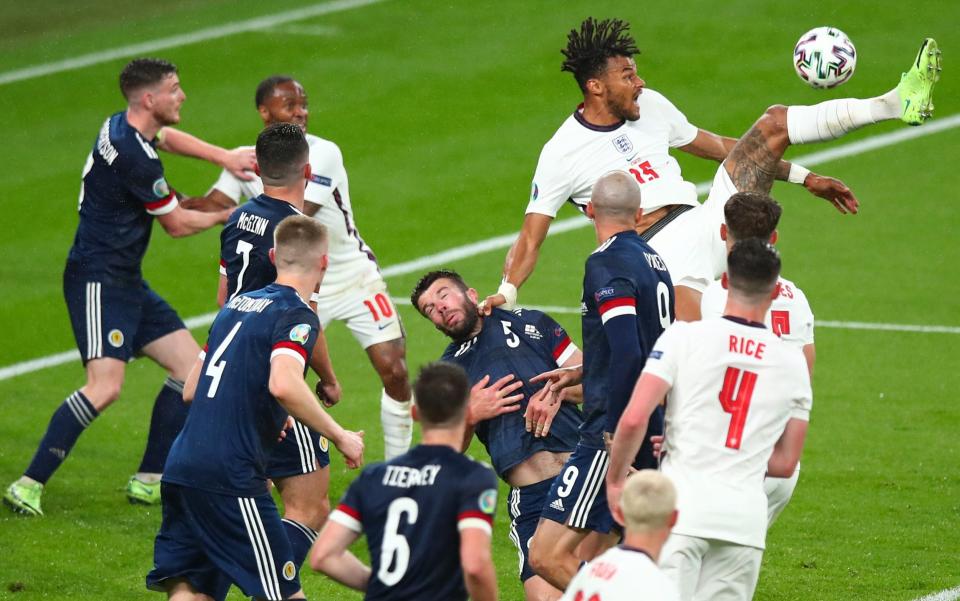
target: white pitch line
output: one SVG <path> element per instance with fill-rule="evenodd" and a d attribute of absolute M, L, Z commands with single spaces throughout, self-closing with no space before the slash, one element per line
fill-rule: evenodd
<path fill-rule="evenodd" d="M 947 118 L 914 128 L 873 136 L 828 150 L 796 157 L 794 161 L 810 166 L 832 160 L 852 156 L 905 141 L 940 132 L 960 125 L 960 113 Z M 387 267 L 382 270 L 384 277 L 399 276 L 439 266 L 447 265 L 458 260 L 509 247 L 517 237 L 515 232 L 464 245 Z M 960 334 L 960 326 L 896 324 L 838 321 L 818 321 L 817 326 L 831 328 L 932 333 Z M 21 375 L 73 361 L 79 358 L 77 351 L 68 351 L 15 364 L 0 368 L 0 381 Z M 547 235 L 554 235 L 588 226 L 590 222 L 582 214 L 573 217 L 554 221 Z M 209 313 L 184 320 L 190 329 L 210 325 L 216 313 Z M 556 314 L 578 313 L 579 309 L 571 307 L 541 306 L 541 310 Z M 697 185 L 698 193 L 702 194 L 709 190 L 711 182 L 702 182 Z M 356 5 L 369 4 L 383 0 L 353 0 Z M 407 299 L 399 299 L 400 304 L 410 304 Z M 329 7 L 336 3 L 319 5 Z"/>
<path fill-rule="evenodd" d="M 954 588 L 948 589 L 915 599 L 914 601 L 954 601 L 960 598 L 960 587 L 956 587 Z"/>
<path fill-rule="evenodd" d="M 0 73 L 0 86 L 62 72 L 74 70 L 122 58 L 151 53 L 165 49 L 174 48 L 275 26 L 379 3 L 385 0 L 334 0 L 287 11 L 240 21 L 231 22 L 186 33 L 110 49 Z"/>

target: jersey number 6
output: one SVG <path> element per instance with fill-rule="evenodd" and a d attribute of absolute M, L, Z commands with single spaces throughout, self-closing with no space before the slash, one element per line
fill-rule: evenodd
<path fill-rule="evenodd" d="M 757 377 L 756 373 L 739 369 L 732 367 L 728 367 L 725 373 L 723 386 L 719 394 L 719 400 L 724 411 L 731 414 L 726 443 L 726 447 L 739 450 L 742 440 L 743 431 Z"/>
<path fill-rule="evenodd" d="M 410 548 L 407 540 L 399 531 L 401 518 L 405 515 L 406 524 L 413 525 L 418 517 L 418 505 L 416 501 L 407 497 L 400 497 L 391 502 L 388 508 L 383 538 L 381 546 L 380 563 L 377 575 L 378 579 L 386 585 L 391 586 L 396 584 L 402 579 L 408 568 L 410 556 Z"/>

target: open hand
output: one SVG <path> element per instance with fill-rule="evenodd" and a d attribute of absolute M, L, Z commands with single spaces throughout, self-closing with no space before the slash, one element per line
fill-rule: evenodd
<path fill-rule="evenodd" d="M 859 202 L 849 188 L 841 181 L 831 177 L 819 175 L 811 172 L 804 181 L 804 187 L 813 194 L 830 202 L 842 214 L 850 213 L 854 214 L 858 213 Z"/>

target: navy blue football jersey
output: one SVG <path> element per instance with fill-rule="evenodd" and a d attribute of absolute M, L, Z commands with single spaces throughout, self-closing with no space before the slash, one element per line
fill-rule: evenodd
<path fill-rule="evenodd" d="M 84 166 L 79 204 L 79 223 L 68 261 L 86 274 L 99 276 L 111 285 L 138 284 L 141 278 L 141 263 L 149 242 L 154 216 L 163 215 L 175 209 L 178 201 L 165 180 L 162 165 L 155 149 L 155 140 L 146 140 L 127 120 L 124 111 L 110 117 L 103 125 Z"/>
<path fill-rule="evenodd" d="M 228 278 L 228 298 L 250 291 L 265 287 L 276 279 L 276 269 L 269 257 L 269 251 L 274 245 L 273 233 L 280 221 L 289 216 L 303 214 L 289 203 L 263 194 L 250 200 L 232 214 L 221 232 L 221 252 L 220 259 L 221 273 Z"/>
<path fill-rule="evenodd" d="M 266 467 L 268 456 L 275 446 L 288 414 L 270 393 L 268 385 L 272 359 L 278 355 L 288 355 L 302 362 L 305 370 L 319 331 L 318 317 L 291 287 L 272 283 L 264 289 L 237 296 L 225 304 L 211 326 L 202 369 L 192 404 L 184 427 L 172 446 L 163 474 L 163 481 L 233 496 L 255 496 L 266 491 Z"/>
<path fill-rule="evenodd" d="M 466 528 L 479 528 L 491 534 L 497 500 L 497 478 L 492 470 L 447 446 L 419 445 L 386 463 L 370 465 L 353 481 L 330 519 L 366 536 L 371 560 L 371 576 L 365 596 L 365 600 L 402 599 L 465 601 L 467 597 L 460 561 L 460 531 Z"/>
<path fill-rule="evenodd" d="M 544 385 L 539 383 L 531 384 L 530 379 L 537 375 L 560 367 L 577 349 L 562 326 L 542 312 L 525 309 L 510 311 L 495 308 L 490 316 L 484 318 L 482 329 L 478 335 L 464 342 L 449 344 L 441 359 L 458 364 L 466 370 L 472 385 L 489 374 L 491 383 L 511 373 L 524 383 L 518 391 L 524 395 L 519 411 L 509 413 L 478 423 L 475 428 L 475 433 L 486 448 L 496 471 L 502 476 L 511 468 L 539 451 L 570 452 L 575 448 L 579 437 L 578 432 L 582 417 L 576 405 L 563 402 L 552 423 L 548 437 L 536 438 L 526 430 L 523 416 L 528 400 Z"/>
<path fill-rule="evenodd" d="M 626 315 L 631 316 L 640 348 L 640 357 L 645 361 L 658 337 L 674 319 L 674 294 L 673 285 L 665 264 L 656 251 L 631 230 L 619 233 L 608 239 L 589 256 L 586 262 L 581 306 L 584 347 L 583 389 L 585 422 L 581 430 L 581 443 L 592 448 L 603 448 L 603 431 L 610 431 L 608 424 L 616 424 L 643 366 L 642 360 L 635 373 L 623 375 L 630 383 L 626 390 L 621 390 L 618 400 L 610 398 L 613 391 L 611 381 L 619 364 L 612 351 L 605 325 L 609 320 Z M 612 404 L 619 407 L 619 413 L 608 415 L 608 409 Z"/>

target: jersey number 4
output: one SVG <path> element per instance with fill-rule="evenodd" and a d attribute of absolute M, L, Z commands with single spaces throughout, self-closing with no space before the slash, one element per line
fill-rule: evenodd
<path fill-rule="evenodd" d="M 719 400 L 724 412 L 731 414 L 725 446 L 738 451 L 741 446 L 743 431 L 757 377 L 756 373 L 732 367 L 728 367 L 725 373 L 723 386 L 719 394 Z"/>
<path fill-rule="evenodd" d="M 407 540 L 399 531 L 401 518 L 409 525 L 414 525 L 418 517 L 418 505 L 416 501 L 407 497 L 400 497 L 391 502 L 387 511 L 387 515 L 380 552 L 380 561 L 377 578 L 387 586 L 394 586 L 402 579 L 408 568 L 410 557 L 410 548 Z"/>
<path fill-rule="evenodd" d="M 205 375 L 212 378 L 207 394 L 207 398 L 213 398 L 216 394 L 224 371 L 227 365 L 226 360 L 221 361 L 220 359 L 244 322 L 237 322 L 236 324 L 218 347 L 210 358 L 205 371 Z"/>

